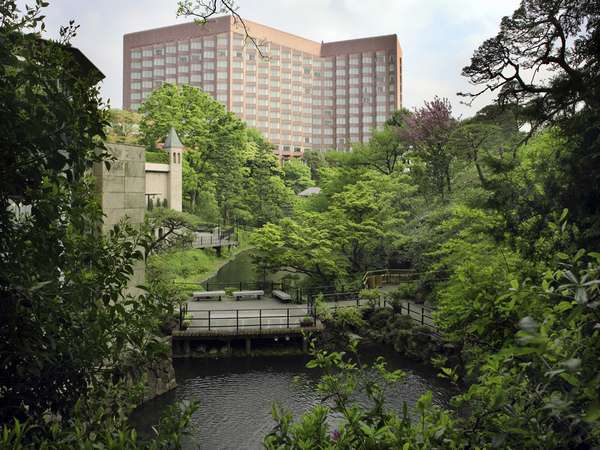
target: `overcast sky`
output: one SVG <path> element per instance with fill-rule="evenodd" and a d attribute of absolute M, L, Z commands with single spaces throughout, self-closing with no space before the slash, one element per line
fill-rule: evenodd
<path fill-rule="evenodd" d="M 412 109 L 437 95 L 449 98 L 454 107 L 455 114 L 467 117 L 486 104 L 489 98 L 478 102 L 471 108 L 461 104 L 457 92 L 470 89 L 467 81 L 460 75 L 462 67 L 468 64 L 472 53 L 483 40 L 496 35 L 501 17 L 511 14 L 518 4 L 518 0 L 238 0 L 239 13 L 248 19 L 317 41 L 332 41 L 396 33 L 403 49 L 403 88 L 404 106 Z M 73 18 L 81 27 L 73 44 L 81 49 L 106 75 L 102 88 L 104 98 L 109 99 L 112 107 L 122 107 L 122 38 L 125 33 L 169 25 L 190 20 L 175 18 L 177 0 L 49 0 L 51 5 L 47 9 L 47 28 L 51 36 L 56 35 L 59 28 Z"/>

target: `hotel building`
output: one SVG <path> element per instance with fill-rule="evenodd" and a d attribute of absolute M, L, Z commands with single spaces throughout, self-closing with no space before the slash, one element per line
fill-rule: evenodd
<path fill-rule="evenodd" d="M 246 37 L 242 25 L 231 16 L 223 16 L 209 20 L 206 24 L 188 23 L 132 33 L 124 35 L 123 72 L 123 105 L 125 109 L 136 110 L 152 91 L 165 83 L 196 86 L 211 95 L 250 126 L 259 130 L 276 146 L 281 159 L 300 156 L 305 149 L 326 150 L 332 149 L 347 150 L 352 142 L 368 142 L 374 128 L 382 126 L 389 116 L 402 105 L 402 52 L 396 34 L 326 43 L 313 41 L 246 20 L 249 35 L 259 43 L 258 48 Z"/>

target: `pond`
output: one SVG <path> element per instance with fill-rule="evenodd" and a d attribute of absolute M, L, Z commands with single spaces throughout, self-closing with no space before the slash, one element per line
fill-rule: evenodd
<path fill-rule="evenodd" d="M 305 367 L 309 356 L 288 356 L 229 358 L 217 360 L 197 359 L 174 360 L 178 386 L 175 390 L 145 404 L 135 412 L 132 420 L 139 430 L 148 432 L 168 405 L 181 400 L 197 400 L 201 406 L 193 416 L 189 435 L 184 440 L 184 449 L 238 449 L 261 449 L 263 438 L 275 425 L 270 413 L 273 402 L 278 402 L 293 413 L 295 418 L 319 402 L 319 396 L 316 390 L 319 374 Z M 388 392 L 389 406 L 401 412 L 404 401 L 412 408 L 419 397 L 428 390 L 433 391 L 433 402 L 444 407 L 453 393 L 451 386 L 437 378 L 433 370 L 407 361 L 393 352 L 383 352 L 390 369 L 403 369 L 407 375 L 404 380 Z M 376 355 L 370 350 L 365 357 L 372 358 Z"/>
<path fill-rule="evenodd" d="M 206 281 L 211 285 L 222 285 L 242 283 L 269 282 L 281 283 L 283 279 L 287 279 L 289 285 L 295 285 L 305 278 L 303 274 L 290 274 L 289 272 L 281 271 L 273 273 L 264 273 L 254 262 L 251 255 L 251 251 L 243 251 L 236 256 L 220 268 L 216 274 Z"/>

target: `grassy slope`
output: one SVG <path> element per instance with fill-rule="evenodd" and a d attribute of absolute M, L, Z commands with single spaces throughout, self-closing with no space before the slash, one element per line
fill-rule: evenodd
<path fill-rule="evenodd" d="M 249 232 L 240 231 L 238 235 L 240 241 L 240 245 L 230 251 L 224 249 L 221 257 L 217 257 L 215 250 L 187 249 L 176 249 L 163 252 L 153 255 L 149 258 L 147 269 L 147 277 L 150 279 L 159 276 L 165 279 L 181 283 L 199 283 L 213 276 L 218 270 L 221 267 L 237 254 L 249 248 Z"/>

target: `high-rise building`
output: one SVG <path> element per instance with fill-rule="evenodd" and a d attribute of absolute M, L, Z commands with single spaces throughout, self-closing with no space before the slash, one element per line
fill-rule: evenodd
<path fill-rule="evenodd" d="M 136 110 L 154 89 L 165 83 L 193 85 L 201 88 L 246 122 L 248 126 L 258 129 L 275 145 L 281 158 L 300 156 L 305 149 L 348 149 L 351 142 L 367 142 L 374 128 L 382 126 L 390 114 L 402 106 L 402 52 L 396 34 L 326 43 L 313 41 L 249 21 L 244 21 L 250 35 L 258 44 L 258 48 L 250 42 L 241 23 L 231 16 L 223 16 L 209 20 L 206 24 L 188 23 L 132 33 L 124 35 L 123 74 L 123 108 Z"/>

